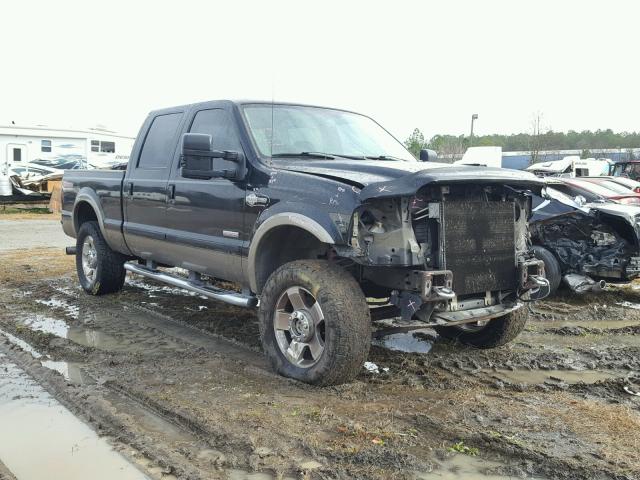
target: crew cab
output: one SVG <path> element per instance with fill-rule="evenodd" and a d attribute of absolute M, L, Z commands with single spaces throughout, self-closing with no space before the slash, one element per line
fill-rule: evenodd
<path fill-rule="evenodd" d="M 263 350 L 278 373 L 310 383 L 324 385 L 348 381 L 360 371 L 370 348 L 372 320 L 390 318 L 437 328 L 441 334 L 480 348 L 496 347 L 513 339 L 523 329 L 528 313 L 522 307 L 531 292 L 547 286 L 543 263 L 532 254 L 528 230 L 532 193 L 539 193 L 544 184 L 532 174 L 496 168 L 450 166 L 433 162 L 433 152 L 423 151 L 419 162 L 395 138 L 369 117 L 343 110 L 284 103 L 216 101 L 156 110 L 147 117 L 135 142 L 126 170 L 66 171 L 63 177 L 63 230 L 77 241 L 67 252 L 75 253 L 79 281 L 86 292 L 97 296 L 122 289 L 126 270 L 246 308 L 257 307 Z M 237 289 L 221 289 L 219 280 L 237 284 Z M 369 307 L 368 299 L 383 299 L 384 306 Z M 180 275 L 166 267 L 184 268 L 189 275 Z"/>

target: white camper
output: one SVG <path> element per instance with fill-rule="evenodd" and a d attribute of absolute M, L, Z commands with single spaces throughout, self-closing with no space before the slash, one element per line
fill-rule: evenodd
<path fill-rule="evenodd" d="M 118 163 L 128 161 L 133 144 L 134 138 L 122 135 L 102 129 L 77 130 L 71 129 L 57 129 L 39 126 L 0 125 L 0 170 L 16 166 L 22 166 L 37 159 L 52 160 L 61 157 L 80 158 L 86 161 L 88 167 L 105 167 Z"/>
<path fill-rule="evenodd" d="M 577 159 L 573 161 L 573 176 L 577 177 L 584 176 L 597 176 L 608 175 L 610 166 L 613 162 L 611 160 L 604 158 L 589 158 L 585 159 Z"/>
<path fill-rule="evenodd" d="M 566 156 L 561 160 L 535 163 L 529 166 L 526 170 L 540 176 L 558 176 L 571 177 L 608 175 L 611 160 L 604 158 L 597 159 L 593 158 L 582 159 L 577 155 L 570 156 Z"/>
<path fill-rule="evenodd" d="M 453 165 L 472 165 L 490 167 L 502 167 L 502 147 L 498 146 L 478 146 L 476 147 L 469 147 L 464 154 L 461 160 L 455 161 Z"/>
<path fill-rule="evenodd" d="M 579 156 L 567 156 L 560 160 L 534 163 L 525 169 L 525 170 L 533 173 L 538 176 L 572 176 L 574 160 L 579 159 Z"/>

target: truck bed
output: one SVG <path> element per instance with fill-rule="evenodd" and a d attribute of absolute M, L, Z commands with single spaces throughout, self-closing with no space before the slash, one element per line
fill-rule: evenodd
<path fill-rule="evenodd" d="M 69 170 L 64 173 L 62 184 L 62 225 L 66 234 L 75 238 L 76 234 L 73 218 L 76 207 L 80 201 L 87 202 L 100 212 L 100 226 L 109 244 L 121 246 L 125 244 L 122 234 L 123 211 L 122 206 L 122 188 L 125 170 L 96 170 Z M 77 211 L 75 215 L 81 215 Z"/>

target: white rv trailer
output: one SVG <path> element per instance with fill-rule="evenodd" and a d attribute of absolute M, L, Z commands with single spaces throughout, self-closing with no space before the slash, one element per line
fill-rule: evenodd
<path fill-rule="evenodd" d="M 589 158 L 583 159 L 577 156 L 567 156 L 560 160 L 534 163 L 525 169 L 539 176 L 566 176 L 571 177 L 608 175 L 611 160 L 604 158 Z"/>
<path fill-rule="evenodd" d="M 474 147 L 468 147 L 461 160 L 455 161 L 453 165 L 473 165 L 491 167 L 502 167 L 502 147 L 498 146 L 478 146 Z"/>
<path fill-rule="evenodd" d="M 21 166 L 37 159 L 53 159 L 61 156 L 82 157 L 86 160 L 89 167 L 105 167 L 118 163 L 128 161 L 132 149 L 134 138 L 117 134 L 107 130 L 97 128 L 84 130 L 66 129 L 58 129 L 41 126 L 0 125 L 0 171 L 13 166 Z"/>
<path fill-rule="evenodd" d="M 610 166 L 613 162 L 606 158 L 587 158 L 585 159 L 577 159 L 573 161 L 573 176 L 579 177 L 580 176 L 605 176 L 609 175 Z"/>

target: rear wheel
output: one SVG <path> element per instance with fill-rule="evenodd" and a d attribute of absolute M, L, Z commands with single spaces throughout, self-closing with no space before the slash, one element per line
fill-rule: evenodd
<path fill-rule="evenodd" d="M 483 349 L 501 346 L 515 339 L 524 328 L 528 317 L 528 309 L 521 308 L 501 317 L 485 322 L 478 322 L 453 326 L 439 326 L 434 328 L 440 336 L 450 339 L 460 341 L 461 343 Z"/>
<path fill-rule="evenodd" d="M 122 289 L 124 283 L 126 272 L 124 268 L 126 257 L 112 250 L 107 244 L 100 230 L 98 223 L 93 220 L 82 224 L 77 235 L 76 250 L 76 263 L 78 278 L 83 289 L 88 293 L 94 295 L 99 295 L 116 292 Z"/>
<path fill-rule="evenodd" d="M 325 261 L 303 261 L 289 262 L 275 271 L 267 280 L 261 296 L 259 315 L 261 336 L 263 348 L 273 367 L 279 374 L 312 384 L 325 385 L 344 383 L 354 378 L 360 370 L 369 353 L 371 332 L 370 316 L 365 297 L 355 279 L 342 269 Z"/>

